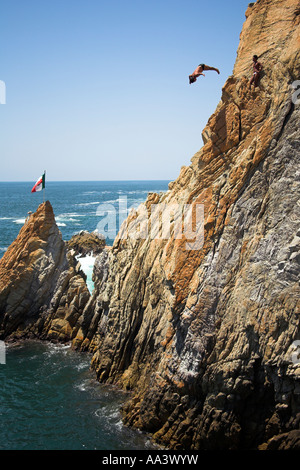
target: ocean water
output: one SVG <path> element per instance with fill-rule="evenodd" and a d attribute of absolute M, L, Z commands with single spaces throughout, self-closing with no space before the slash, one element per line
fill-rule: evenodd
<path fill-rule="evenodd" d="M 97 383 L 90 367 L 90 356 L 72 351 L 69 347 L 53 345 L 45 343 L 27 343 L 19 346 L 6 348 L 6 364 L 0 364 L 0 450 L 32 449 L 56 450 L 146 450 L 151 448 L 149 438 L 138 431 L 129 429 L 122 425 L 120 414 L 120 407 L 126 398 L 122 392 Z M 129 209 L 137 206 L 146 199 L 148 192 L 160 192 L 168 190 L 168 181 L 96 182 L 46 182 L 45 198 L 51 202 L 56 220 L 64 240 L 68 240 L 76 233 L 82 230 L 92 231 L 97 230 L 102 219 L 100 209 L 104 207 L 115 212 L 116 218 L 116 230 L 119 226 L 120 217 L 119 208 L 124 212 L 124 201 Z M 43 200 L 43 193 L 30 193 L 34 183 L 1 183 L 0 185 L 0 258 L 16 237 L 29 211 L 34 212 Z M 87 285 L 92 292 L 93 287 L 91 279 L 94 256 L 87 256 L 81 260 L 83 270 L 88 274 Z M 112 244 L 113 238 L 107 238 L 107 243 Z"/>
<path fill-rule="evenodd" d="M 68 240 L 75 234 L 83 230 L 91 232 L 95 230 L 101 231 L 105 237 L 108 245 L 112 245 L 114 237 L 118 230 L 120 224 L 132 207 L 136 207 L 145 200 L 149 192 L 163 192 L 167 190 L 169 181 L 132 181 L 78 182 L 46 182 L 45 194 L 42 192 L 30 193 L 35 182 L 0 182 L 0 258 L 17 236 L 27 216 L 29 211 L 34 212 L 43 201 L 43 198 L 50 201 L 54 211 L 56 222 L 62 234 L 63 240 Z M 94 260 L 92 256 L 81 260 L 82 268 L 87 276 L 87 284 L 91 293 L 93 289 L 93 284 L 91 280 Z M 110 213 L 113 229 L 103 233 L 105 216 Z"/>
<path fill-rule="evenodd" d="M 119 205 L 124 213 L 125 204 L 129 209 L 138 205 L 146 199 L 148 192 L 162 192 L 168 189 L 168 181 L 137 181 L 73 182 L 46 182 L 45 199 L 51 201 L 56 220 L 64 240 L 69 240 L 71 236 L 82 230 L 95 231 L 101 221 L 100 207 L 116 208 L 116 228 L 119 228 Z M 43 192 L 31 193 L 34 182 L 0 182 L 0 256 L 17 236 L 29 211 L 34 212 L 43 201 Z M 107 239 L 107 244 L 112 244 L 113 239 Z M 124 218 L 127 214 L 121 214 Z"/>
<path fill-rule="evenodd" d="M 126 398 L 124 394 L 110 387 L 97 383 L 90 369 L 90 356 L 85 353 L 80 354 L 71 350 L 69 346 L 56 345 L 38 342 L 29 342 L 22 345 L 6 348 L 6 364 L 0 364 L 0 450 L 146 450 L 153 448 L 148 436 L 138 431 L 125 427 L 121 422 L 120 407 Z"/>

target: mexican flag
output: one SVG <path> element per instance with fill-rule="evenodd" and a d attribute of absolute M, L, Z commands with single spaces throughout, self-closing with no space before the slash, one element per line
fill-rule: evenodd
<path fill-rule="evenodd" d="M 31 191 L 32 193 L 35 192 L 40 191 L 45 188 L 45 172 L 37 181 L 33 187 Z"/>

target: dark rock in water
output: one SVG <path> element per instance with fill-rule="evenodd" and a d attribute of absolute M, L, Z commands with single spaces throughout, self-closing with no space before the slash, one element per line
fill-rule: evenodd
<path fill-rule="evenodd" d="M 93 255 L 94 256 L 102 252 L 106 244 L 104 236 L 100 234 L 96 231 L 92 232 L 82 231 L 72 236 L 70 240 L 65 242 L 68 250 L 73 250 L 76 256 L 80 255 L 81 256 Z"/>

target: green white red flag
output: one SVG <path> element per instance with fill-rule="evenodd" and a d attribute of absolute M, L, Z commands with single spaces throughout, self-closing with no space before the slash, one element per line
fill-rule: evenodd
<path fill-rule="evenodd" d="M 37 181 L 33 187 L 31 191 L 32 193 L 35 192 L 40 191 L 45 188 L 45 172 Z"/>

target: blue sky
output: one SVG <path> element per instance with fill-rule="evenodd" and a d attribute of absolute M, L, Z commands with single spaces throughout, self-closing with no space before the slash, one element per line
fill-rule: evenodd
<path fill-rule="evenodd" d="M 35 181 L 46 168 L 48 180 L 137 180 L 160 179 L 173 180 L 178 176 L 181 166 L 190 164 L 190 158 L 203 146 L 201 133 L 220 100 L 222 87 L 232 72 L 248 0 L 213 0 L 209 1 L 193 0 L 83 0 L 11 0 L 1 4 L 0 33 L 0 79 L 6 83 L 6 105 L 0 105 L 0 143 L 1 165 L 0 181 Z M 188 82 L 188 75 L 202 62 L 219 68 L 222 73 L 208 72 L 191 86 Z"/>

